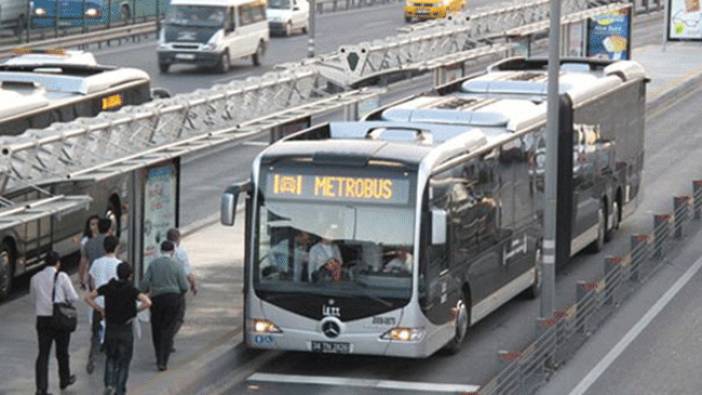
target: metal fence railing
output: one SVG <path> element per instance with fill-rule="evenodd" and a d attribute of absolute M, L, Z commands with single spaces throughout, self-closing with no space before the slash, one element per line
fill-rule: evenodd
<path fill-rule="evenodd" d="M 535 393 L 563 363 L 567 361 L 622 303 L 658 270 L 676 244 L 688 234 L 693 220 L 698 222 L 702 217 L 702 179 L 692 182 L 692 196 L 674 196 L 672 212 L 653 215 L 651 233 L 630 235 L 629 252 L 621 256 L 607 256 L 604 260 L 604 273 L 598 280 L 577 282 L 575 301 L 554 313 L 550 318 L 537 320 L 537 332 L 535 340 L 522 351 L 499 351 L 497 357 L 502 368 L 495 377 L 476 392 L 481 395 L 518 395 Z"/>

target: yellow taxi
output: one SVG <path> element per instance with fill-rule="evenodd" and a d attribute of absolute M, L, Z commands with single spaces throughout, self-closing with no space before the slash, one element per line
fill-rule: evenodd
<path fill-rule="evenodd" d="M 450 14 L 459 12 L 463 10 L 466 4 L 466 0 L 406 0 L 404 8 L 404 16 L 406 22 L 410 22 L 416 19 L 421 20 L 444 18 Z"/>

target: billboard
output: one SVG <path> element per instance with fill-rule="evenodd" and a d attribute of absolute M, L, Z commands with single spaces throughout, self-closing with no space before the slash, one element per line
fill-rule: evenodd
<path fill-rule="evenodd" d="M 631 8 L 628 8 L 609 12 L 590 18 L 588 22 L 587 52 L 587 56 L 615 60 L 626 60 L 630 59 L 631 53 Z"/>
<path fill-rule="evenodd" d="M 702 16 L 700 0 L 669 0 L 668 6 L 667 23 L 667 36 L 668 40 L 702 40 Z"/>
<path fill-rule="evenodd" d="M 144 180 L 143 233 L 142 245 L 143 249 L 143 274 L 152 260 L 160 256 L 160 243 L 166 239 L 166 233 L 168 229 L 177 226 L 178 204 L 178 165 L 176 161 L 170 161 L 164 164 L 155 165 L 146 169 L 146 176 Z"/>

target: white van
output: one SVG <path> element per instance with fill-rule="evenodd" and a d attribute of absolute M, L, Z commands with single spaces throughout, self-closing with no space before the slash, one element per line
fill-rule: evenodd
<path fill-rule="evenodd" d="M 172 64 L 181 63 L 214 67 L 223 73 L 228 71 L 232 60 L 251 56 L 254 65 L 260 65 L 269 40 L 269 30 L 266 18 L 266 0 L 172 0 L 159 37 L 158 54 L 159 70 L 166 74 Z"/>
<path fill-rule="evenodd" d="M 309 4 L 307 0 L 268 0 L 268 6 L 267 13 L 270 31 L 274 33 L 281 33 L 289 37 L 294 31 L 299 30 L 306 34 L 308 29 L 309 19 Z"/>
<path fill-rule="evenodd" d="M 26 17 L 27 11 L 27 0 L 0 0 L 0 29 L 12 29 L 15 35 L 21 34 L 25 27 L 27 19 Z"/>

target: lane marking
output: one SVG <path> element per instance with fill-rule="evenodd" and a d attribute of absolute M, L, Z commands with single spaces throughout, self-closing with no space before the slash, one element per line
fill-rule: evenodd
<path fill-rule="evenodd" d="M 242 145 L 251 146 L 266 147 L 270 145 L 270 142 L 266 141 L 249 141 L 242 143 Z"/>
<path fill-rule="evenodd" d="M 578 384 L 570 393 L 570 395 L 581 395 L 585 393 L 609 367 L 644 330 L 679 292 L 693 277 L 702 267 L 702 258 L 699 258 L 646 313 L 626 334 L 610 351 Z"/>
<path fill-rule="evenodd" d="M 476 385 L 452 384 L 421 382 L 367 379 L 324 376 L 293 375 L 283 374 L 255 373 L 246 380 L 249 381 L 292 384 L 305 384 L 339 386 L 409 391 L 423 391 L 453 393 L 461 393 L 478 391 L 480 387 Z"/>

